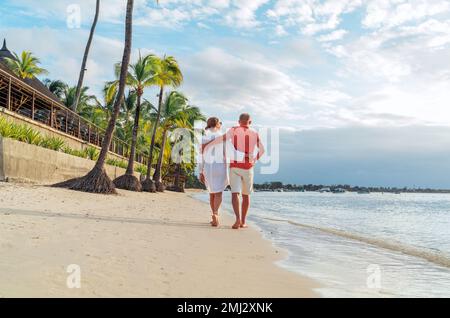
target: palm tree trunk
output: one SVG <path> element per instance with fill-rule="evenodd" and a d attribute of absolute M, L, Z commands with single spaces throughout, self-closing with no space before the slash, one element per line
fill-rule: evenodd
<path fill-rule="evenodd" d="M 113 182 L 117 188 L 131 191 L 140 192 L 142 191 L 142 186 L 138 178 L 134 174 L 134 167 L 136 148 L 138 131 L 139 125 L 139 121 L 141 106 L 141 98 L 142 94 L 140 90 L 137 93 L 137 103 L 135 111 L 135 116 L 132 133 L 132 139 L 129 157 L 127 169 L 125 174 L 116 178 Z"/>
<path fill-rule="evenodd" d="M 132 37 L 132 20 L 133 8 L 134 0 L 128 0 L 127 3 L 125 42 L 125 46 L 121 66 L 121 71 L 119 80 L 119 84 L 118 93 L 114 105 L 113 110 L 105 135 L 102 146 L 101 152 L 98 160 L 95 166 L 103 169 L 106 158 L 111 144 L 112 138 L 120 108 L 123 101 L 126 84 L 126 80 L 127 76 L 131 53 Z"/>
<path fill-rule="evenodd" d="M 159 155 L 157 164 L 153 178 L 153 180 L 156 184 L 157 190 L 161 192 L 165 190 L 162 187 L 161 173 L 164 155 L 164 150 L 166 142 L 167 133 L 167 129 L 164 129 L 162 139 L 160 154 Z"/>
<path fill-rule="evenodd" d="M 180 192 L 184 192 L 182 187 L 179 186 L 181 174 L 181 164 L 179 163 L 176 164 L 175 181 L 175 187 L 176 191 Z"/>
<path fill-rule="evenodd" d="M 73 104 L 71 106 L 72 111 L 76 111 L 79 101 L 83 84 L 85 72 L 86 72 L 86 66 L 89 53 L 93 38 L 96 27 L 98 20 L 100 8 L 100 0 L 96 0 L 96 10 L 94 19 L 93 23 L 91 27 L 90 33 L 87 44 L 85 50 L 78 81 L 75 97 Z"/>
<path fill-rule="evenodd" d="M 71 189 L 89 192 L 109 194 L 116 193 L 114 183 L 110 180 L 105 171 L 104 166 L 111 143 L 116 122 L 124 95 L 131 52 L 132 38 L 132 30 L 133 10 L 134 0 L 127 0 L 125 31 L 125 44 L 121 66 L 121 72 L 119 82 L 119 87 L 110 120 L 103 139 L 102 148 L 97 161 L 93 169 L 84 177 L 73 180 L 73 183 L 67 186 Z M 70 182 L 67 182 L 63 185 L 67 185 Z"/>
<path fill-rule="evenodd" d="M 157 117 L 153 129 L 151 142 L 149 156 L 146 179 L 149 180 L 151 179 L 151 169 L 153 156 L 156 134 L 158 126 L 160 120 L 162 103 L 163 100 L 164 86 L 160 87 L 159 99 Z"/>
<path fill-rule="evenodd" d="M 128 165 L 126 172 L 126 174 L 133 175 L 134 173 L 134 166 L 136 149 L 137 139 L 138 130 L 141 107 L 141 96 L 140 92 L 138 92 L 134 123 L 132 134 L 132 138 L 130 154 Z"/>

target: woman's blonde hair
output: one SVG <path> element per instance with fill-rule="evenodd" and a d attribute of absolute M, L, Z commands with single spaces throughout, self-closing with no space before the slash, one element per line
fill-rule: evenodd
<path fill-rule="evenodd" d="M 207 125 L 205 129 L 205 130 L 209 130 L 209 129 L 217 127 L 217 126 L 220 122 L 219 118 L 215 117 L 210 117 L 207 121 Z"/>

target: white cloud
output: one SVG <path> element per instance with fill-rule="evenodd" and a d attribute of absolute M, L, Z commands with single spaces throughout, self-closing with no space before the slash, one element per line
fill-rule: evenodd
<path fill-rule="evenodd" d="M 20 6 L 26 12 L 28 12 L 35 17 L 40 17 L 46 19 L 50 18 L 56 20 L 66 20 L 68 14 L 67 9 L 70 5 L 78 5 L 81 10 L 81 15 L 82 23 L 86 25 L 90 25 L 95 12 L 95 1 L 89 0 L 79 0 L 75 1 L 71 0 L 60 0 L 56 1 L 50 0 L 40 0 L 38 7 L 35 0 L 14 0 L 14 6 Z M 100 21 L 114 23 L 123 23 L 124 15 L 125 15 L 126 1 L 120 0 L 109 0 L 100 2 Z M 139 11 L 146 7 L 148 1 L 144 0 L 135 0 L 135 11 Z"/>
<path fill-rule="evenodd" d="M 186 91 L 194 103 L 201 105 L 213 114 L 223 113 L 227 111 L 233 111 L 238 112 L 244 110 L 255 113 L 260 117 L 271 118 L 275 115 L 279 118 L 286 118 L 290 116 L 292 103 L 301 99 L 304 94 L 304 90 L 298 81 L 269 64 L 263 64 L 241 58 L 218 48 L 209 48 L 183 61 L 185 72 L 185 83 L 182 89 Z"/>
<path fill-rule="evenodd" d="M 191 102 L 205 109 L 208 115 L 225 116 L 233 118 L 243 111 L 247 111 L 254 114 L 255 123 L 272 126 L 277 125 L 300 128 L 319 126 L 324 127 L 332 127 L 343 123 L 333 118 L 341 103 L 350 101 L 351 97 L 339 88 L 325 83 L 319 86 L 313 85 L 290 73 L 284 69 L 284 61 L 277 62 L 270 56 L 280 56 L 277 52 L 263 51 L 265 58 L 246 51 L 235 52 L 232 45 L 229 51 L 215 47 L 209 48 L 182 61 L 182 66 L 185 71 L 185 82 L 182 88 L 191 98 Z"/>
<path fill-rule="evenodd" d="M 267 11 L 267 16 L 272 19 L 289 26 L 299 26 L 304 34 L 309 35 L 314 35 L 323 31 L 330 31 L 334 30 L 340 25 L 341 21 L 342 15 L 353 11 L 362 5 L 362 0 L 330 0 L 324 1 L 312 0 L 308 1 L 298 0 L 280 0 L 276 2 L 275 6 Z"/>
<path fill-rule="evenodd" d="M 348 31 L 341 29 L 339 30 L 337 30 L 325 35 L 318 37 L 318 41 L 321 42 L 330 42 L 340 40 L 344 38 L 344 37 L 348 32 Z"/>
<path fill-rule="evenodd" d="M 30 29 L 16 28 L 4 29 L 4 34 L 8 42 L 8 48 L 13 51 L 20 52 L 24 50 L 30 50 L 41 59 L 42 66 L 49 71 L 48 77 L 54 79 L 60 79 L 71 85 L 76 85 L 80 69 L 81 61 L 88 35 L 87 31 L 73 29 L 64 31 L 47 28 L 34 28 Z M 87 66 L 87 70 L 85 80 L 85 86 L 91 87 L 91 93 L 99 93 L 105 82 L 114 78 L 113 66 L 116 62 L 120 61 L 123 50 L 123 44 L 121 41 L 101 36 L 97 34 L 93 42 Z"/>
<path fill-rule="evenodd" d="M 280 0 L 276 1 L 260 0 L 163 0 L 158 7 L 153 1 L 137 0 L 134 23 L 139 34 L 135 47 L 149 47 L 145 35 L 149 34 L 158 42 L 157 46 L 171 45 L 170 50 L 182 63 L 186 78 L 184 88 L 193 102 L 211 111 L 225 115 L 231 110 L 247 109 L 260 114 L 260 122 L 267 124 L 286 122 L 295 127 L 331 127 L 349 124 L 388 125 L 413 123 L 434 124 L 449 124 L 450 112 L 445 106 L 450 98 L 450 68 L 448 64 L 448 51 L 450 47 L 450 3 L 446 0 Z M 80 61 L 93 11 L 94 1 L 80 0 L 83 16 L 84 30 L 37 28 L 6 30 L 12 48 L 33 50 L 41 57 L 51 71 L 51 75 L 73 83 L 77 76 Z M 106 27 L 113 32 L 96 34 L 94 45 L 88 65 L 87 84 L 98 91 L 103 82 L 112 78 L 112 65 L 119 60 L 122 52 L 122 40 L 107 37 L 122 36 L 124 0 L 102 1 L 102 23 L 115 23 Z M 42 1 L 38 9 L 31 0 L 18 0 L 14 3 L 46 19 L 65 18 L 65 9 L 70 0 L 54 1 Z M 207 35 L 194 44 L 186 42 L 178 35 L 188 24 L 196 26 Z M 154 26 L 168 29 L 154 32 Z M 171 43 L 172 37 L 181 43 Z M 361 16 L 360 25 L 354 22 Z"/>
<path fill-rule="evenodd" d="M 276 36 L 283 37 L 281 36 L 286 36 L 288 34 L 284 27 L 281 25 L 277 25 L 275 29 L 275 32 Z"/>
<path fill-rule="evenodd" d="M 366 15 L 362 24 L 368 28 L 377 28 L 381 27 L 386 28 L 390 28 L 399 26 L 409 22 L 437 15 L 443 13 L 448 13 L 450 9 L 450 3 L 446 0 L 371 0 L 367 6 Z"/>
<path fill-rule="evenodd" d="M 233 9 L 229 13 L 225 15 L 225 20 L 228 25 L 240 28 L 251 28 L 259 26 L 260 22 L 256 18 L 255 14 L 258 9 L 270 0 L 254 0 L 250 1 L 244 0 L 233 0 Z"/>

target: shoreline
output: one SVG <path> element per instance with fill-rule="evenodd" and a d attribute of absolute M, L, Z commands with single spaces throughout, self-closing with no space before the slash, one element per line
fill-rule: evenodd
<path fill-rule="evenodd" d="M 248 230 L 257 232 L 261 239 L 269 243 L 271 249 L 278 251 L 278 258 L 273 260 L 273 264 L 278 268 L 303 278 L 306 278 L 312 281 L 314 285 L 313 290 L 315 297 L 322 297 L 318 290 L 319 289 L 324 287 L 321 282 L 318 282 L 312 278 L 305 275 L 297 272 L 290 269 L 281 263 L 289 261 L 289 258 L 294 255 L 292 251 L 290 251 L 286 248 L 279 246 L 272 240 L 268 234 L 264 232 L 263 228 L 255 222 L 250 219 L 246 220 L 249 226 Z M 228 219 L 227 222 L 227 226 L 231 226 L 234 222 L 235 217 L 231 207 L 225 207 L 226 205 L 224 201 L 220 210 L 220 218 L 223 219 L 223 216 Z M 195 195 L 204 194 L 208 195 L 207 190 L 187 189 L 186 194 L 193 199 L 203 204 L 208 205 L 208 202 L 201 199 L 195 197 Z M 252 207 L 250 207 L 249 214 L 253 213 L 252 212 Z"/>
<path fill-rule="evenodd" d="M 0 297 L 233 297 L 320 297 L 313 289 L 320 286 L 314 281 L 282 268 L 276 264 L 285 254 L 256 229 L 230 230 L 232 219 L 227 213 L 222 214 L 222 225 L 218 230 L 209 226 L 209 205 L 190 196 L 193 192 L 182 194 L 169 192 L 156 194 L 136 193 L 120 190 L 118 196 L 103 196 L 37 185 L 0 183 L 0 232 L 0 253 L 7 256 L 0 259 Z M 81 288 L 67 288 L 67 267 L 72 264 L 79 265 L 81 272 Z"/>

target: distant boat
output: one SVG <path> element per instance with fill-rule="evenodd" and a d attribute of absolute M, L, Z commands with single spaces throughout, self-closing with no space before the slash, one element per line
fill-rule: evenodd
<path fill-rule="evenodd" d="M 332 192 L 330 188 L 323 188 L 318 191 L 318 192 L 323 193 L 331 193 Z"/>
<path fill-rule="evenodd" d="M 336 188 L 338 189 L 334 189 L 332 192 L 336 194 L 342 194 L 347 192 L 345 189 L 341 188 Z"/>

